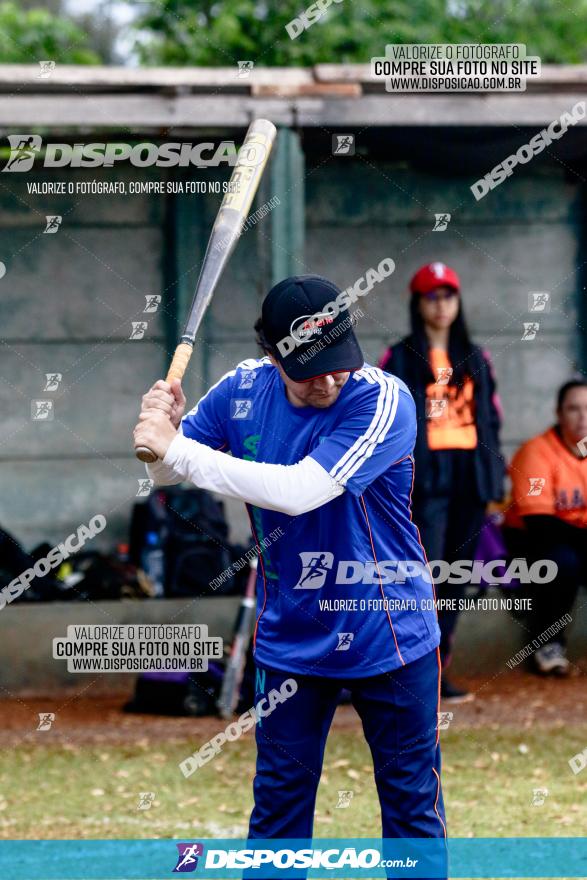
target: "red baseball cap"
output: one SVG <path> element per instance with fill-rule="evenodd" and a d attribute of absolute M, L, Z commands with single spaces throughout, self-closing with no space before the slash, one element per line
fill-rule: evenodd
<path fill-rule="evenodd" d="M 460 290 L 460 280 L 455 270 L 440 262 L 433 262 L 420 268 L 411 279 L 410 286 L 411 293 L 426 294 L 439 287 L 446 286 L 458 291 Z"/>

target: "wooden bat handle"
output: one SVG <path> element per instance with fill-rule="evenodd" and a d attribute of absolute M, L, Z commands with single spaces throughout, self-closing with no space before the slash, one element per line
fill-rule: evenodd
<path fill-rule="evenodd" d="M 185 343 L 179 343 L 175 350 L 173 358 L 167 374 L 166 380 L 169 384 L 174 378 L 182 379 L 192 354 L 193 348 L 193 344 Z M 135 454 L 138 459 L 146 463 L 154 463 L 157 459 L 157 455 L 147 447 L 140 446 L 135 448 Z"/>
<path fill-rule="evenodd" d="M 158 456 L 151 450 L 148 447 L 140 446 L 135 448 L 135 455 L 137 459 L 146 463 L 153 463 L 157 460 Z"/>

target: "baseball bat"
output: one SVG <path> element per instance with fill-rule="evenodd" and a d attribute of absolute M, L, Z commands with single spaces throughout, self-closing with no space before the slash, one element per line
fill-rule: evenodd
<path fill-rule="evenodd" d="M 252 122 L 248 129 L 229 183 L 228 189 L 223 199 L 208 242 L 184 331 L 174 354 L 166 379 L 168 383 L 177 378 L 182 379 L 190 359 L 197 333 L 220 277 L 233 250 L 247 216 L 272 148 L 277 129 L 269 120 L 257 119 Z M 156 454 L 146 447 L 140 446 L 135 448 L 136 457 L 141 461 L 151 463 L 157 460 Z"/>
<path fill-rule="evenodd" d="M 257 561 L 256 557 L 250 562 L 250 570 L 245 593 L 242 599 L 230 656 L 225 669 L 220 695 L 217 702 L 217 707 L 221 716 L 226 719 L 232 717 L 237 705 L 246 663 L 246 657 L 251 635 L 255 611 L 255 590 L 257 567 Z"/>

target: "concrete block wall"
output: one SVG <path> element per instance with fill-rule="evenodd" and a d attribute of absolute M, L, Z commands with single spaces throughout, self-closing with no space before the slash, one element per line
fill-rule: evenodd
<path fill-rule="evenodd" d="M 579 187 L 566 182 L 560 169 L 553 167 L 538 173 L 518 173 L 478 203 L 468 189 L 469 179 L 449 180 L 395 166 L 360 162 L 345 164 L 344 186 L 340 185 L 340 166 L 331 162 L 307 178 L 306 262 L 309 270 L 326 275 L 344 288 L 387 255 L 396 261 L 396 272 L 358 303 L 365 314 L 357 329 L 367 359 L 374 364 L 385 347 L 405 335 L 409 325 L 409 279 L 421 264 L 438 259 L 454 267 L 460 275 L 467 320 L 475 340 L 491 351 L 504 410 L 503 444 L 508 457 L 522 441 L 546 428 L 552 422 L 556 389 L 580 368 L 577 320 L 580 210 Z M 538 316 L 540 327 L 536 340 L 521 342 L 523 323 L 537 318 L 528 311 L 528 292 L 543 290 L 552 292 L 551 313 Z M 447 231 L 433 233 L 434 213 L 452 213 Z"/>
<path fill-rule="evenodd" d="M 0 502 L 0 523 L 29 548 L 40 540 L 60 541 L 96 513 L 105 513 L 110 527 L 95 543 L 106 544 L 125 533 L 128 514 L 143 470 L 132 454 L 130 431 L 138 410 L 138 399 L 155 364 L 164 364 L 164 311 L 144 316 L 145 296 L 162 293 L 163 228 L 164 206 L 161 198 L 133 197 L 29 195 L 26 185 L 34 181 L 89 180 L 96 176 L 87 170 L 4 175 L 0 212 L 1 256 L 8 270 L 0 282 L 0 392 L 3 417 L 0 433 L 0 468 L 3 490 Z M 54 408 L 51 421 L 31 420 L 31 400 L 52 399 Z M 46 215 L 62 214 L 62 226 L 56 234 L 43 234 Z M 149 319 L 143 340 L 130 342 L 131 322 Z M 45 373 L 61 373 L 63 378 L 56 391 L 45 391 Z M 110 179 L 129 180 L 129 171 L 110 169 Z"/>
<path fill-rule="evenodd" d="M 89 170 L 67 170 L 56 172 L 39 170 L 6 178 L 0 199 L 1 258 L 7 269 L 0 281 L 0 398 L 3 416 L 0 432 L 0 477 L 3 489 L 0 505 L 0 524 L 29 550 L 40 541 L 59 542 L 97 512 L 107 516 L 108 526 L 91 544 L 105 550 L 128 536 L 129 515 L 145 468 L 132 454 L 132 433 L 144 391 L 167 370 L 191 298 L 220 197 L 215 194 L 199 194 L 167 200 L 161 195 L 65 196 L 29 194 L 28 184 L 54 180 L 89 181 L 97 176 Z M 251 331 L 266 282 L 260 272 L 254 228 L 241 239 L 204 323 L 183 387 L 191 407 L 208 386 L 241 359 L 257 354 Z M 231 503 L 229 516 L 234 541 L 247 542 L 250 531 L 242 505 Z M 157 171 L 122 168 L 109 169 L 107 179 L 124 182 L 140 179 L 157 179 Z M 31 400 L 53 400 L 53 419 L 45 421 L 31 420 Z M 64 218 L 57 234 L 43 234 L 47 214 Z M 198 179 L 215 180 L 229 177 L 230 168 L 197 172 Z M 45 392 L 45 373 L 62 373 L 59 389 Z M 157 313 L 144 314 L 146 295 L 162 295 Z M 142 339 L 129 340 L 133 320 L 149 323 Z"/>
<path fill-rule="evenodd" d="M 28 548 L 40 540 L 59 541 L 97 512 L 106 514 L 110 526 L 95 542 L 103 547 L 126 537 L 129 514 L 143 469 L 131 452 L 131 434 L 142 393 L 166 368 L 177 336 L 177 316 L 185 316 L 218 202 L 218 195 L 180 197 L 170 204 L 161 196 L 99 196 L 65 197 L 29 195 L 26 184 L 33 180 L 94 178 L 89 170 L 4 175 L 0 206 L 1 259 L 8 269 L 0 282 L 0 393 L 3 417 L 0 432 L 0 522 Z M 407 332 L 409 277 L 421 263 L 440 258 L 460 271 L 469 323 L 476 339 L 491 350 L 505 410 L 504 442 L 506 453 L 550 423 L 555 389 L 579 367 L 577 314 L 580 219 L 578 186 L 566 182 L 557 166 L 522 170 L 480 202 L 474 202 L 466 181 L 413 171 L 406 166 L 358 160 L 330 161 L 305 178 L 305 256 L 294 263 L 296 272 L 322 272 L 344 288 L 387 255 L 396 260 L 396 273 L 360 303 L 366 316 L 357 329 L 367 358 L 374 363 L 385 346 Z M 217 291 L 191 363 L 185 387 L 190 406 L 218 378 L 240 360 L 257 354 L 251 329 L 271 280 L 269 218 L 243 235 Z M 541 317 L 538 339 L 522 343 L 522 321 L 528 321 L 527 296 L 531 290 L 551 290 L 552 312 Z M 249 525 L 240 503 L 226 504 L 234 540 L 246 541 Z M 31 421 L 30 408 L 32 399 L 54 399 L 53 421 Z M 63 214 L 63 224 L 57 235 L 43 234 L 46 214 Z M 56 392 L 43 392 L 46 372 L 62 372 L 64 381 Z M 448 231 L 432 233 L 435 211 L 452 213 Z M 155 315 L 142 314 L 147 294 L 162 294 L 162 305 Z M 131 322 L 148 319 L 144 339 L 130 342 Z M 108 171 L 109 179 L 138 179 L 139 171 L 121 168 Z M 225 169 L 209 176 L 228 177 Z"/>

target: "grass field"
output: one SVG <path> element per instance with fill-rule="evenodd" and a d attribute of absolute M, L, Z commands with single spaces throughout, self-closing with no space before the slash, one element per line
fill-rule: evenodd
<path fill-rule="evenodd" d="M 223 754 L 185 780 L 177 764 L 202 743 L 194 738 L 167 743 L 150 738 L 127 744 L 26 744 L 3 750 L 0 760 L 0 836 L 5 839 L 102 838 L 237 837 L 245 834 L 251 807 L 251 786 L 254 764 L 254 743 L 251 735 L 226 745 Z M 443 731 L 444 788 L 450 837 L 581 836 L 587 827 L 587 770 L 574 776 L 567 760 L 587 746 L 587 723 L 530 730 L 480 728 Z M 352 836 L 367 837 L 379 835 L 379 813 L 369 754 L 358 725 L 333 730 L 329 740 L 317 806 L 315 832 L 316 837 Z M 338 790 L 353 790 L 353 798 L 348 809 L 337 808 Z M 139 792 L 155 792 L 151 809 L 138 810 Z M 549 789 L 543 806 L 531 805 L 535 788 Z"/>

